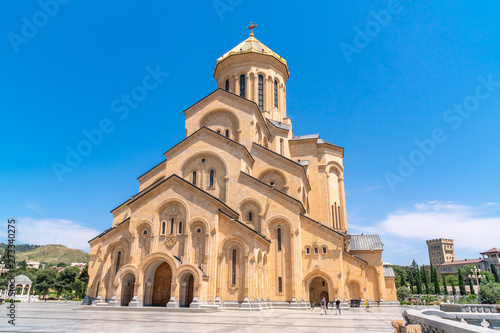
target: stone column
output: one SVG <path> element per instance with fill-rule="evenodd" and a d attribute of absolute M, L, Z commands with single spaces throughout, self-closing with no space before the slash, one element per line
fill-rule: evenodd
<path fill-rule="evenodd" d="M 239 76 L 233 76 L 234 84 L 234 94 L 239 95 L 240 91 L 239 82 Z"/>
<path fill-rule="evenodd" d="M 249 291 L 250 283 L 249 278 L 250 280 L 249 267 L 249 257 L 248 253 L 245 253 L 244 256 L 245 277 L 245 286 L 244 297 L 249 297 Z"/>
<path fill-rule="evenodd" d="M 21 295 L 19 296 L 23 296 L 24 292 L 25 284 L 22 284 L 22 285 Z"/>
<path fill-rule="evenodd" d="M 338 179 L 339 187 L 339 192 L 341 208 L 341 217 L 340 215 L 341 222 L 339 226 L 339 227 L 343 232 L 347 232 L 346 211 L 345 191 L 344 186 L 344 180 L 343 175 L 339 175 Z"/>
<path fill-rule="evenodd" d="M 31 285 L 29 285 L 27 295 L 30 296 Z"/>
<path fill-rule="evenodd" d="M 332 205 L 329 191 L 330 183 L 330 176 L 328 172 L 329 171 L 325 171 L 326 185 L 327 209 L 329 218 L 329 223 L 333 229 L 336 229 L 334 216 L 333 216 L 331 207 Z"/>
<path fill-rule="evenodd" d="M 259 77 L 258 72 L 254 78 L 253 83 L 252 85 L 254 94 L 253 95 L 253 100 L 258 106 L 258 75 Z"/>

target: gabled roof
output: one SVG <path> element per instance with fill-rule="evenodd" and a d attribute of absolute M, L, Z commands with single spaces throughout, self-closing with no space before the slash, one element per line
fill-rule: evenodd
<path fill-rule="evenodd" d="M 291 126 L 284 123 L 280 122 L 267 118 L 266 118 L 271 124 L 277 128 L 289 131 L 291 127 Z"/>
<path fill-rule="evenodd" d="M 221 210 L 218 211 L 227 216 L 233 221 L 234 221 L 243 227 L 251 231 L 259 236 L 265 240 L 266 242 L 271 243 L 271 240 L 269 239 L 263 234 L 249 227 L 249 226 L 242 222 L 232 217 L 223 211 Z"/>
<path fill-rule="evenodd" d="M 472 259 L 458 260 L 446 262 L 441 264 L 440 266 L 446 266 L 463 265 L 477 263 L 485 261 L 481 258 L 477 258 L 479 259 Z"/>
<path fill-rule="evenodd" d="M 311 135 L 307 135 L 293 136 L 291 140 L 290 138 L 290 141 L 304 140 L 311 139 L 319 139 L 319 134 L 309 134 Z"/>
<path fill-rule="evenodd" d="M 179 183 L 184 184 L 191 188 L 195 192 L 211 200 L 215 200 L 219 204 L 235 217 L 239 217 L 239 214 L 219 199 L 189 182 L 175 174 L 173 174 L 166 179 L 160 182 L 156 183 L 156 185 L 150 188 L 146 189 L 142 191 L 132 198 L 132 200 L 127 204 L 129 205 L 133 203 L 163 184 L 170 181 Z"/>
<path fill-rule="evenodd" d="M 380 239 L 379 235 L 351 235 L 350 244 L 350 251 L 366 251 L 383 250 L 383 244 Z"/>
<path fill-rule="evenodd" d="M 216 94 L 228 94 L 229 97 L 235 97 L 244 101 L 248 103 L 253 106 L 255 110 L 255 114 L 260 118 L 268 134 L 270 135 L 270 132 L 267 124 L 266 119 L 262 114 L 257 104 L 253 101 L 240 96 L 233 93 L 220 88 L 217 88 L 216 90 L 201 99 L 200 100 L 184 110 L 183 113 L 186 114 L 186 112 L 200 103 Z"/>
<path fill-rule="evenodd" d="M 114 230 L 123 224 L 130 221 L 130 218 L 127 218 L 118 224 L 112 227 L 105 230 L 101 233 L 87 242 L 91 242 L 95 239 L 99 238 L 105 235 L 113 230 Z"/>
<path fill-rule="evenodd" d="M 302 216 L 322 227 L 327 229 L 328 230 L 344 237 L 345 236 L 347 236 L 348 235 L 340 231 L 334 229 L 327 226 L 321 222 L 315 220 L 310 217 L 307 216 L 303 214 L 300 215 Z"/>
<path fill-rule="evenodd" d="M 227 142 L 229 142 L 235 144 L 243 150 L 251 160 L 253 164 L 254 158 L 252 157 L 250 153 L 245 146 L 227 137 L 208 128 L 204 126 L 199 129 L 174 146 L 164 153 L 164 155 L 165 155 L 171 152 L 177 148 L 191 140 L 193 137 L 197 135 L 205 132 L 215 136 Z"/>
<path fill-rule="evenodd" d="M 395 277 L 395 273 L 393 269 L 393 267 L 389 266 L 385 266 L 383 267 L 384 271 L 384 276 L 387 277 Z"/>
<path fill-rule="evenodd" d="M 288 201 L 290 201 L 298 205 L 301 209 L 302 213 L 306 213 L 306 211 L 301 201 L 298 200 L 279 190 L 275 188 L 248 174 L 242 171 L 240 171 L 240 175 L 247 177 L 252 180 L 257 184 L 269 190 L 270 191 L 274 191 Z"/>
<path fill-rule="evenodd" d="M 487 254 L 500 253 L 500 249 L 499 249 L 495 247 L 491 249 L 481 253 L 479 254 Z"/>
<path fill-rule="evenodd" d="M 265 147 L 254 142 L 253 141 L 253 146 L 258 147 L 262 149 L 267 152 L 271 153 L 273 156 L 278 157 L 283 160 L 292 165 L 300 167 L 303 173 L 303 175 L 306 181 L 307 187 L 308 185 L 308 190 L 311 190 L 311 188 L 309 180 L 307 176 L 307 174 L 303 164 L 300 163 L 292 160 Z"/>

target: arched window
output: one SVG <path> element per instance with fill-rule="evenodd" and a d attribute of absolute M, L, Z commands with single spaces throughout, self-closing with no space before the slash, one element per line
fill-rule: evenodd
<path fill-rule="evenodd" d="M 274 182 L 270 182 L 270 186 L 273 187 L 274 187 L 275 183 L 274 185 Z"/>
<path fill-rule="evenodd" d="M 121 251 L 119 251 L 117 255 L 116 268 L 115 273 L 119 270 L 121 261 Z"/>
<path fill-rule="evenodd" d="M 306 254 L 310 254 L 310 249 L 308 246 L 306 249 Z"/>
<path fill-rule="evenodd" d="M 281 228 L 278 228 L 277 231 L 277 241 L 278 251 L 281 251 Z"/>
<path fill-rule="evenodd" d="M 174 230 L 174 217 L 173 219 L 172 217 L 171 222 L 170 234 L 173 234 Z"/>
<path fill-rule="evenodd" d="M 228 139 L 229 137 L 230 131 L 228 130 L 225 131 L 225 135 Z"/>
<path fill-rule="evenodd" d="M 263 109 L 263 83 L 264 79 L 262 75 L 259 75 L 258 78 L 258 106 L 261 112 Z"/>
<path fill-rule="evenodd" d="M 240 78 L 240 95 L 241 97 L 245 97 L 245 79 L 246 81 L 245 75 L 241 75 Z"/>
<path fill-rule="evenodd" d="M 181 220 L 179 223 L 179 228 L 178 233 L 181 234 L 182 234 L 183 231 L 182 226 L 183 228 L 183 223 Z"/>
<path fill-rule="evenodd" d="M 327 251 L 326 247 L 323 247 L 322 250 L 323 254 L 326 254 L 327 252 Z"/>
<path fill-rule="evenodd" d="M 280 142 L 280 154 L 283 155 L 284 153 L 284 141 L 281 137 Z"/>
<path fill-rule="evenodd" d="M 196 186 L 197 180 L 197 172 L 195 171 L 193 171 L 192 176 L 192 184 Z"/>
<path fill-rule="evenodd" d="M 215 171 L 214 170 L 210 170 L 209 182 L 209 186 L 212 187 L 214 186 Z"/>
<path fill-rule="evenodd" d="M 144 230 L 143 233 L 143 235 L 147 235 L 148 234 L 147 230 Z"/>
<path fill-rule="evenodd" d="M 229 91 L 229 79 L 227 79 L 225 83 L 225 90 L 228 91 Z"/>
<path fill-rule="evenodd" d="M 315 247 L 315 254 L 318 254 L 319 252 L 318 247 Z"/>
<path fill-rule="evenodd" d="M 201 234 L 201 228 L 198 228 L 197 231 L 198 234 Z"/>
<path fill-rule="evenodd" d="M 252 212 L 248 212 L 248 221 L 250 221 L 250 223 L 253 219 L 253 213 Z"/>
<path fill-rule="evenodd" d="M 162 232 L 160 233 L 165 234 L 166 230 L 166 223 L 164 220 L 162 223 Z"/>
<path fill-rule="evenodd" d="M 236 249 L 233 249 L 232 254 L 232 285 L 235 285 L 236 283 L 236 267 L 237 257 L 237 253 Z"/>
<path fill-rule="evenodd" d="M 274 82 L 274 107 L 278 107 L 278 83 L 276 79 Z"/>
<path fill-rule="evenodd" d="M 281 293 L 282 293 L 282 277 L 278 277 L 278 292 Z"/>

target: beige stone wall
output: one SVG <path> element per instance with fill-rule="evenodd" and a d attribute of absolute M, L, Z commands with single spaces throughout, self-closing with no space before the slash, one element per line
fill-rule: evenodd
<path fill-rule="evenodd" d="M 381 300 L 395 300 L 394 279 L 383 277 L 382 251 L 348 251 L 348 241 L 343 172 L 343 149 L 314 139 L 293 140 L 293 131 L 275 127 L 265 117 L 291 125 L 291 120 L 286 117 L 286 93 L 287 67 L 274 58 L 246 54 L 239 57 L 231 57 L 218 64 L 215 75 L 219 88 L 225 89 L 225 80 L 230 79 L 230 92 L 217 90 L 186 110 L 186 139 L 164 153 L 166 159 L 139 177 L 139 192 L 112 211 L 113 217 L 112 229 L 90 241 L 89 292 L 91 296 L 128 298 L 132 293 L 146 305 L 154 303 L 159 286 L 155 282 L 155 273 L 162 263 L 169 263 L 169 287 L 161 291 L 177 298 L 182 306 L 188 304 L 190 292 L 204 301 L 212 301 L 219 297 L 227 302 L 266 297 L 277 303 L 303 299 L 314 302 L 326 294 L 331 302 L 336 298 Z M 263 113 L 258 108 L 257 83 L 259 73 L 265 76 Z M 247 99 L 239 97 L 238 79 L 241 74 L 246 74 Z M 279 106 L 275 109 L 273 96 L 274 80 L 279 82 Z M 309 160 L 307 167 L 297 164 L 297 160 Z"/>

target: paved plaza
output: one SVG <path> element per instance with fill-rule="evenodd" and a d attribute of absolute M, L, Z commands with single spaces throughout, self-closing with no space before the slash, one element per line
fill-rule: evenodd
<path fill-rule="evenodd" d="M 116 333 L 135 332 L 303 332 L 311 333 L 316 332 L 394 332 L 391 326 L 392 319 L 401 319 L 401 314 L 404 309 L 399 307 L 387 308 L 353 309 L 343 312 L 342 316 L 336 316 L 332 310 L 325 316 L 320 314 L 319 308 L 312 310 L 271 310 L 256 312 L 234 311 L 236 310 L 205 313 L 185 312 L 109 311 L 89 311 L 77 310 L 81 306 L 76 302 L 61 303 L 55 302 L 39 303 L 16 303 L 16 326 L 8 325 L 7 309 L 5 304 L 0 306 L 0 332 L 112 332 Z"/>

